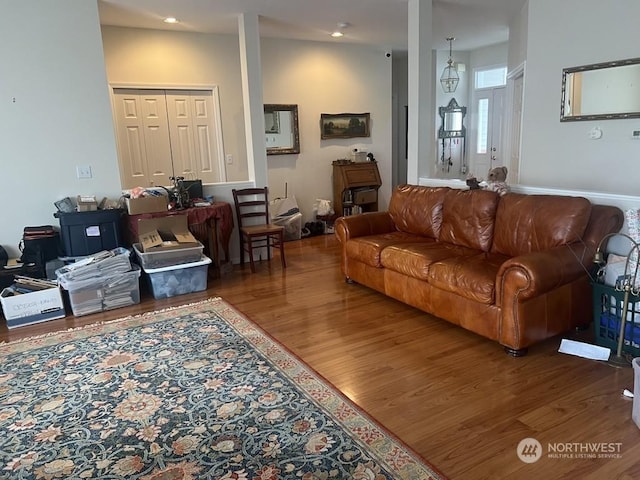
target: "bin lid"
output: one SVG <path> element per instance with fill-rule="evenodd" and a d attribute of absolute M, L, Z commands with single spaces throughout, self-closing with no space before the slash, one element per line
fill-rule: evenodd
<path fill-rule="evenodd" d="M 213 263 L 211 259 L 205 255 L 202 255 L 201 260 L 197 262 L 182 264 L 171 265 L 169 266 L 157 268 L 143 268 L 144 272 L 148 274 L 158 273 L 163 272 L 181 269 L 185 269 L 195 267 L 206 265 Z"/>

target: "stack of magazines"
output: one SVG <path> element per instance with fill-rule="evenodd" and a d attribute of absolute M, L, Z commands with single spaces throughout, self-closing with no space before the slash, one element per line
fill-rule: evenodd
<path fill-rule="evenodd" d="M 70 283 L 94 278 L 111 276 L 127 272 L 131 270 L 130 253 L 127 249 L 119 247 L 112 250 L 105 250 L 84 258 L 73 263 L 56 270 L 56 275 L 61 285 L 66 288 Z"/>
<path fill-rule="evenodd" d="M 136 266 L 132 267 L 129 257 L 131 252 L 124 248 L 118 248 L 108 251 L 102 251 L 56 270 L 56 275 L 61 286 L 69 292 L 69 297 L 74 316 L 79 316 L 134 304 L 139 303 L 139 284 L 140 268 Z"/>

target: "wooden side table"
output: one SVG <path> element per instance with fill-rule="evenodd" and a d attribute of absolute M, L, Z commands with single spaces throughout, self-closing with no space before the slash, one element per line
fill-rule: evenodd
<path fill-rule="evenodd" d="M 137 242 L 138 236 L 138 220 L 173 215 L 187 215 L 187 221 L 190 231 L 200 242 L 204 244 L 212 261 L 210 272 L 216 277 L 220 277 L 222 273 L 222 265 L 230 263 L 229 246 L 230 239 L 234 226 L 232 205 L 226 202 L 214 202 L 211 206 L 195 207 L 184 209 L 134 215 L 127 215 L 128 238 L 131 244 Z M 221 260 L 220 246 L 225 258 Z"/>

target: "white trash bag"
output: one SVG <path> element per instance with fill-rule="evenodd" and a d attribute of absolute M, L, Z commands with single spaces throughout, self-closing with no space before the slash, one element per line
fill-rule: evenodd
<path fill-rule="evenodd" d="M 269 206 L 271 223 L 285 227 L 284 237 L 285 241 L 300 240 L 302 228 L 302 215 L 298 207 L 295 197 L 289 197 L 285 198 L 277 198 L 271 201 Z"/>
<path fill-rule="evenodd" d="M 316 199 L 316 204 L 317 216 L 323 216 L 332 215 L 334 212 L 330 200 L 322 199 Z"/>

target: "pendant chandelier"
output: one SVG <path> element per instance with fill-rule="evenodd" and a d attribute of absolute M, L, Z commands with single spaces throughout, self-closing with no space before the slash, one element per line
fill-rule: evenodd
<path fill-rule="evenodd" d="M 447 64 L 440 78 L 440 82 L 445 93 L 451 93 L 455 92 L 459 82 L 459 76 L 456 69 L 453 65 L 452 52 L 452 41 L 455 40 L 455 37 L 448 37 L 446 39 L 449 43 L 449 58 Z"/>

